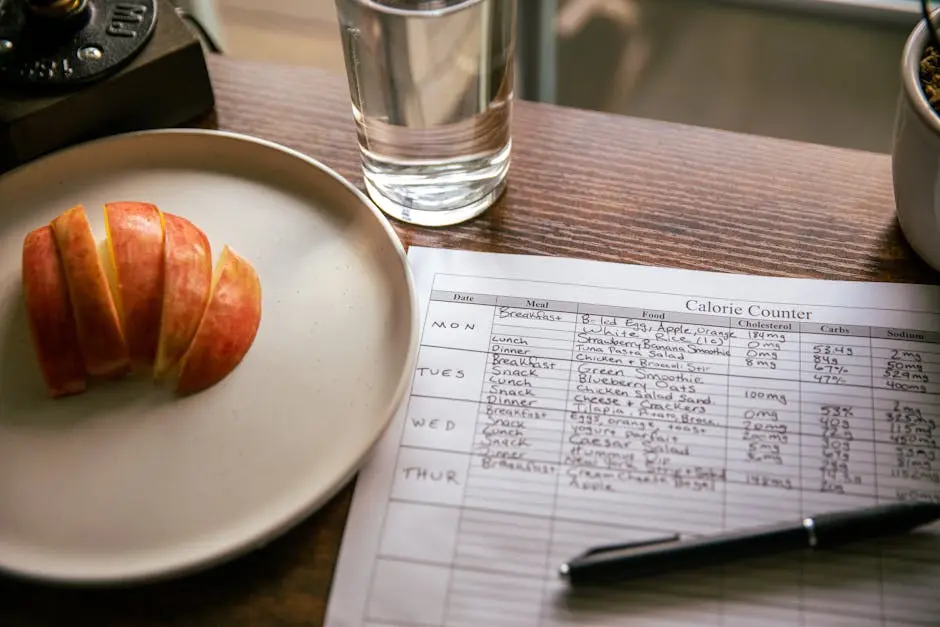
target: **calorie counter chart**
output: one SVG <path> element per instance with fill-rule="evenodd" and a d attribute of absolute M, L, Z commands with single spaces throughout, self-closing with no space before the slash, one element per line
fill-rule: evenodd
<path fill-rule="evenodd" d="M 914 533 L 823 553 L 782 554 L 628 583 L 618 588 L 571 593 L 557 575 L 558 564 L 594 545 L 649 539 L 675 533 L 688 537 L 897 500 L 940 500 L 940 318 L 936 288 L 743 277 L 566 260 L 411 249 L 423 316 L 419 354 L 409 397 L 358 481 L 326 625 L 935 625 L 940 623 L 940 529 L 931 525 Z"/>

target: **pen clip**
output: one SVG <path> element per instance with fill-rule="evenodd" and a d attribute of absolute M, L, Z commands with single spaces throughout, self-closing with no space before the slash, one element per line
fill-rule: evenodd
<path fill-rule="evenodd" d="M 625 543 L 605 545 L 592 548 L 585 552 L 580 557 L 582 558 L 603 553 L 654 545 L 665 544 L 681 540 L 679 534 L 671 534 L 671 535 Z"/>

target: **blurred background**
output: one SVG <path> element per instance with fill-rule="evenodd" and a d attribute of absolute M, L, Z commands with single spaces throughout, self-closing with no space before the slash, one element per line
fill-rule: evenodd
<path fill-rule="evenodd" d="M 919 0 L 520 0 L 518 97 L 562 105 L 885 153 L 890 152 L 894 110 L 899 88 L 900 56 L 906 37 L 921 15 Z M 334 0 L 175 0 L 198 18 L 225 53 L 236 57 L 306 65 L 344 72 Z"/>

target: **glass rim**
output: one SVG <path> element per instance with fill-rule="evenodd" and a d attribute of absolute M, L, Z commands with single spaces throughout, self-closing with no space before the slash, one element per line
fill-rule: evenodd
<path fill-rule="evenodd" d="M 357 4 L 390 14 L 417 18 L 424 17 L 431 18 L 445 15 L 463 10 L 483 1 L 484 0 L 336 0 L 337 3 L 346 2 Z"/>

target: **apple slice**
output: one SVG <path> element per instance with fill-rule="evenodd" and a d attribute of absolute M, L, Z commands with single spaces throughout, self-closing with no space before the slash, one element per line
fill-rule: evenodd
<path fill-rule="evenodd" d="M 154 372 L 156 378 L 163 378 L 179 361 L 188 349 L 208 303 L 212 281 L 212 260 L 210 244 L 205 234 L 189 220 L 173 214 L 160 212 L 165 235 L 164 256 L 164 290 L 162 314 L 159 326 L 159 335 Z"/>
<path fill-rule="evenodd" d="M 261 286 L 257 273 L 251 264 L 226 245 L 221 253 L 212 277 L 212 289 L 209 301 L 189 349 L 182 359 L 176 390 L 181 394 L 189 394 L 200 391 L 215 384 L 224 378 L 242 361 L 255 339 L 261 321 Z"/>
<path fill-rule="evenodd" d="M 51 223 L 67 283 L 77 330 L 78 339 L 87 373 L 93 376 L 110 377 L 122 376 L 130 370 L 129 354 L 114 302 L 91 228 L 82 205 L 76 205 L 56 217 Z"/>
<path fill-rule="evenodd" d="M 115 302 L 125 335 L 132 364 L 136 367 L 149 367 L 153 365 L 156 355 L 164 294 L 163 276 L 164 260 L 164 233 L 160 213 L 155 205 L 139 202 L 115 202 L 104 204 L 104 216 L 110 262 L 114 278 L 114 290 Z"/>
<path fill-rule="evenodd" d="M 45 225 L 30 232 L 24 239 L 22 251 L 22 283 L 24 298 L 33 344 L 45 384 L 51 397 L 55 398 L 84 392 L 86 388 L 86 376 L 66 279 L 51 226 Z"/>

